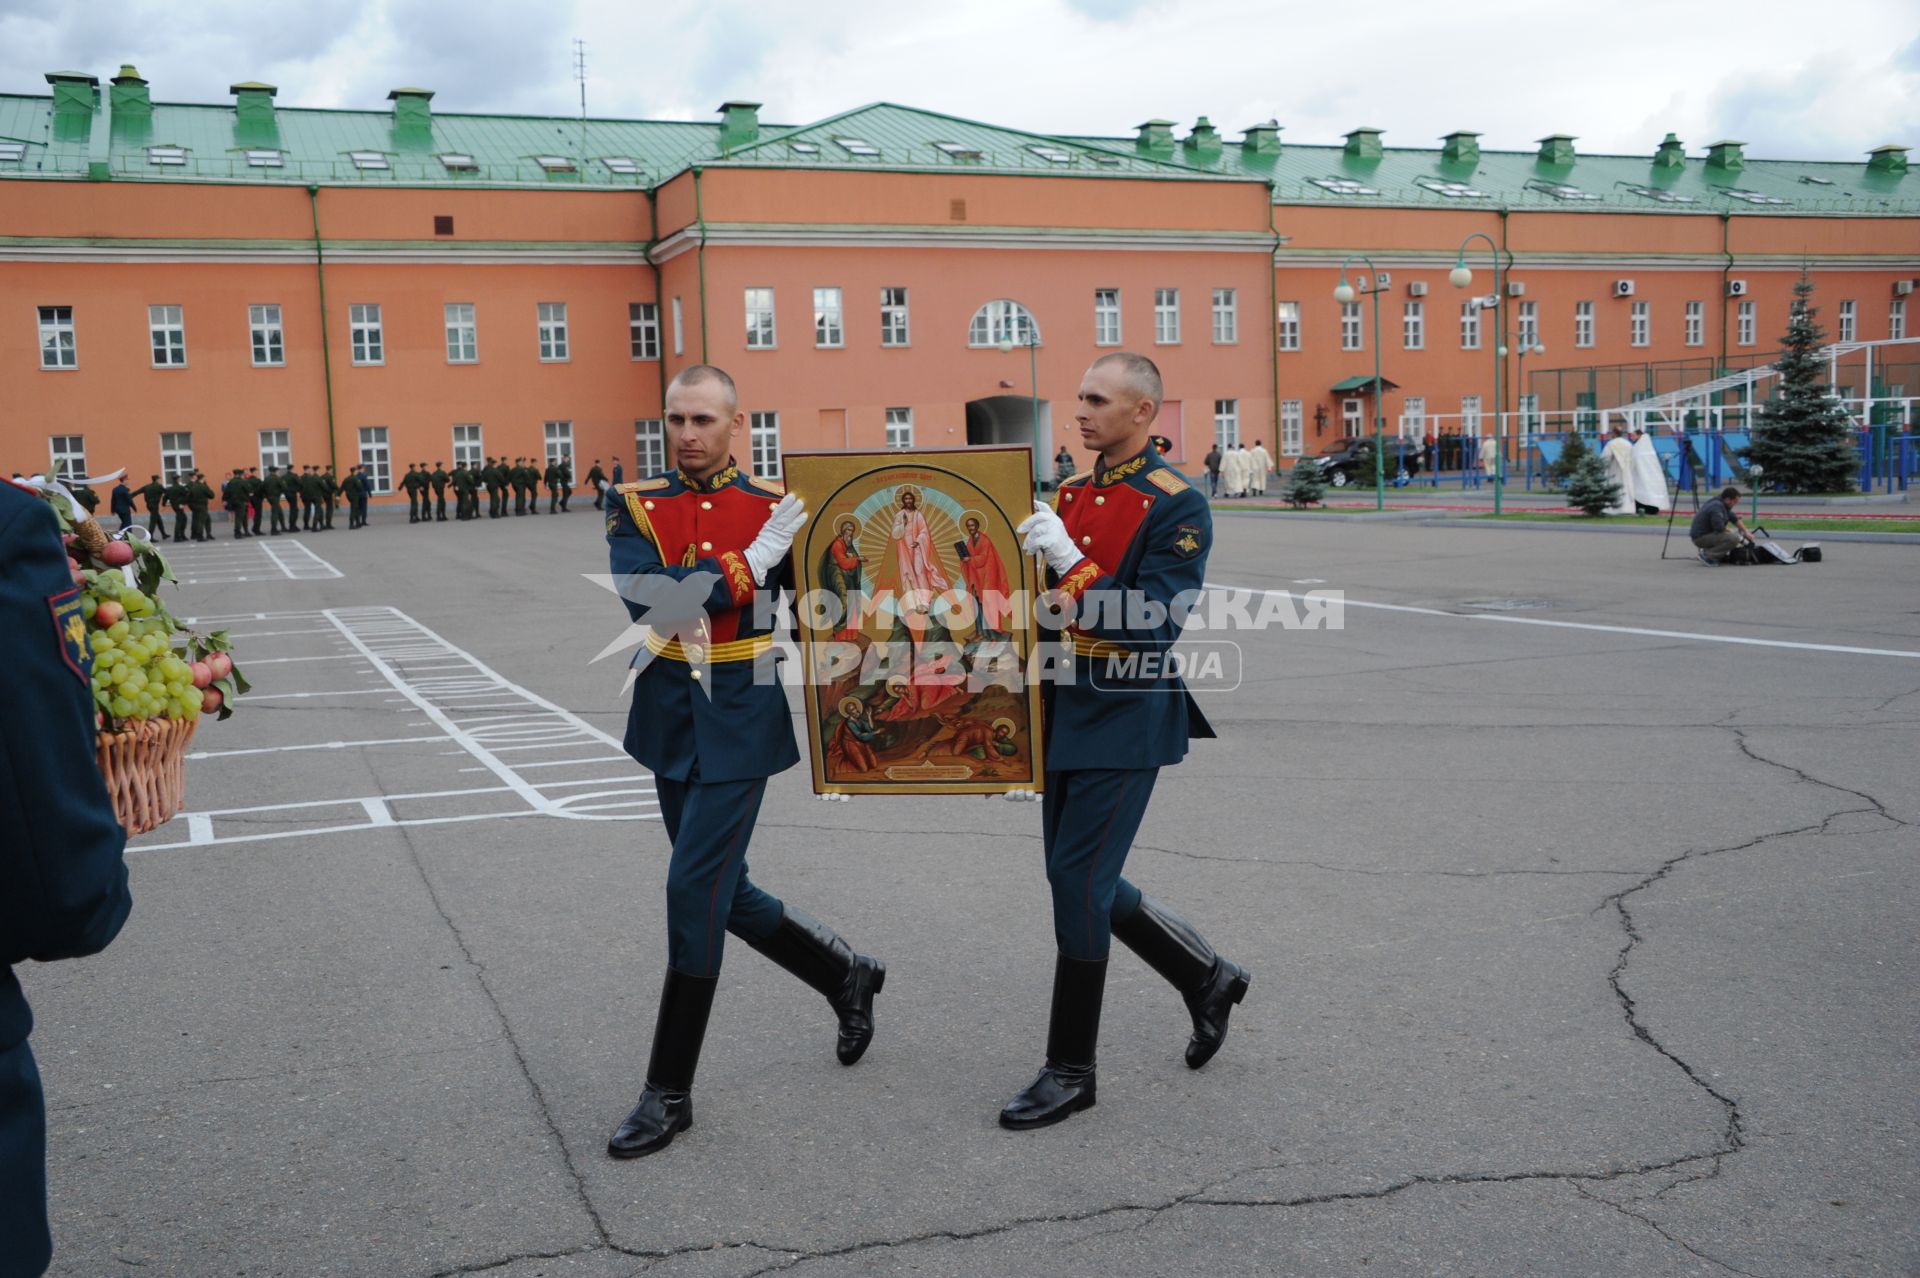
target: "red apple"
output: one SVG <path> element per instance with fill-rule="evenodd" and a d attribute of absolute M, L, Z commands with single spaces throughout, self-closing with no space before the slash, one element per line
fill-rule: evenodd
<path fill-rule="evenodd" d="M 209 665 L 203 661 L 195 661 L 190 664 L 193 686 L 205 689 L 212 681 L 214 676 Z"/>
<path fill-rule="evenodd" d="M 223 652 L 216 652 L 211 654 L 205 659 L 207 665 L 215 679 L 221 679 L 226 677 L 231 673 L 233 666 L 230 656 Z"/>
<path fill-rule="evenodd" d="M 101 554 L 102 561 L 107 565 L 113 567 L 121 567 L 132 563 L 136 555 L 133 546 L 126 541 L 114 540 L 108 542 Z"/>
<path fill-rule="evenodd" d="M 223 695 L 219 689 L 209 687 L 203 692 L 202 713 L 212 713 L 218 711 L 224 700 Z"/>
<path fill-rule="evenodd" d="M 117 600 L 101 600 L 97 605 L 94 620 L 96 625 L 102 629 L 110 627 L 125 618 L 125 608 Z"/>
<path fill-rule="evenodd" d="M 83 571 L 79 565 L 70 561 L 70 576 L 73 583 L 77 585 L 85 585 L 85 580 Z"/>

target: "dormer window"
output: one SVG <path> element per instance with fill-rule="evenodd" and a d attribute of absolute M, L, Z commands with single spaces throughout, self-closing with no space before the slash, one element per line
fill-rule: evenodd
<path fill-rule="evenodd" d="M 814 143 L 802 141 L 795 141 L 787 143 L 789 151 L 795 154 L 814 156 L 819 154 L 820 148 Z"/>
<path fill-rule="evenodd" d="M 1337 195 L 1360 197 L 1380 196 L 1380 191 L 1351 179 L 1327 177 L 1309 179 L 1310 183 Z"/>
<path fill-rule="evenodd" d="M 631 158 L 623 156 L 603 157 L 601 162 L 605 168 L 614 173 L 625 175 L 636 175 L 639 171 L 637 163 Z"/>
<path fill-rule="evenodd" d="M 477 162 L 472 155 L 463 153 L 443 153 L 438 157 L 446 171 L 450 173 L 466 173 L 477 172 L 478 168 Z"/>
<path fill-rule="evenodd" d="M 1486 198 L 1485 193 L 1465 183 L 1427 177 L 1415 178 L 1417 185 L 1448 198 Z"/>
<path fill-rule="evenodd" d="M 178 167 L 187 164 L 187 149 L 175 146 L 152 146 L 147 148 L 149 165 Z"/>
<path fill-rule="evenodd" d="M 18 162 L 23 159 L 26 149 L 26 143 L 17 141 L 0 141 L 0 162 Z"/>
<path fill-rule="evenodd" d="M 1073 162 L 1074 157 L 1071 152 L 1054 146 L 1034 144 L 1028 146 L 1028 150 L 1053 164 L 1069 164 Z"/>
<path fill-rule="evenodd" d="M 1567 202 L 1596 202 L 1601 200 L 1601 196 L 1567 184 L 1544 182 L 1532 182 L 1527 184 L 1529 189 L 1548 195 L 1556 199 Z"/>
<path fill-rule="evenodd" d="M 249 149 L 245 153 L 247 163 L 250 168 L 284 168 L 284 152 L 274 149 Z"/>
<path fill-rule="evenodd" d="M 1647 198 L 1659 203 L 1674 205 L 1685 205 L 1697 203 L 1694 197 L 1674 192 L 1665 191 L 1654 188 L 1638 186 L 1626 186 L 1626 190 L 1633 194 Z"/>
<path fill-rule="evenodd" d="M 860 139 L 848 137 L 837 137 L 832 140 L 839 146 L 852 155 L 863 157 L 878 157 L 881 153 L 877 147 L 870 143 Z"/>
<path fill-rule="evenodd" d="M 1728 188 L 1720 192 L 1731 198 L 1755 205 L 1785 206 L 1791 204 L 1790 200 L 1754 191 Z"/>
<path fill-rule="evenodd" d="M 391 169 L 387 156 L 383 153 L 375 151 L 353 151 L 348 153 L 348 157 L 356 169 L 364 171 L 385 171 Z"/>
<path fill-rule="evenodd" d="M 575 172 L 574 162 L 568 157 L 548 154 L 535 156 L 535 162 L 545 171 L 549 173 L 560 173 Z"/>

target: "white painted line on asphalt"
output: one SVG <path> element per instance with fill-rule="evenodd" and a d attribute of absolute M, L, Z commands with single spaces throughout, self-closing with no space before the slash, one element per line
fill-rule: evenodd
<path fill-rule="evenodd" d="M 332 741 L 320 743 L 214 751 L 189 752 L 184 757 L 190 760 L 206 758 L 242 756 L 291 752 L 434 742 L 444 741 L 444 737 L 436 734 L 431 736 L 383 739 L 370 739 L 351 741 Z"/>
<path fill-rule="evenodd" d="M 374 695 L 386 692 L 384 687 L 375 689 L 333 690 L 317 692 L 279 693 L 260 694 L 250 693 L 246 695 L 245 699 L 248 703 L 272 699 L 302 699 L 320 697 L 364 695 Z M 389 698 L 394 701 L 401 698 Z"/>
<path fill-rule="evenodd" d="M 280 664 L 335 660 L 359 660 L 358 654 L 349 652 L 315 656 L 259 659 L 251 657 L 247 662 L 247 668 L 269 664 Z"/>
<path fill-rule="evenodd" d="M 196 846 L 281 840 L 291 838 L 315 837 L 383 828 L 370 823 L 268 832 L 209 839 L 197 845 L 190 841 L 143 845 L 129 849 L 136 852 L 160 851 Z M 522 811 L 396 820 L 390 823 L 392 827 L 426 826 L 531 817 L 539 814 Z M 658 813 L 635 813 L 626 820 L 660 820 Z"/>
<path fill-rule="evenodd" d="M 308 808 L 361 806 L 366 800 L 361 797 L 335 798 L 209 810 L 188 814 L 189 819 L 240 815 L 274 811 Z M 425 791 L 401 794 L 374 796 L 377 801 L 384 803 L 396 801 L 501 793 L 511 790 L 511 786 L 487 786 Z"/>
<path fill-rule="evenodd" d="M 394 824 L 394 818 L 384 798 L 370 798 L 363 798 L 360 802 L 368 817 L 370 826 L 389 826 Z"/>
<path fill-rule="evenodd" d="M 343 575 L 334 565 L 320 557 L 304 543 L 298 540 L 284 544 L 290 549 L 298 551 L 309 562 L 290 564 L 282 558 L 275 544 L 267 541 L 259 547 L 288 578 L 296 580 L 311 580 L 342 577 Z"/>
<path fill-rule="evenodd" d="M 1882 656 L 1920 660 L 1920 650 L 1888 649 L 1765 639 L 1708 633 L 1565 621 L 1503 614 L 1461 613 L 1432 608 L 1361 601 L 1346 597 L 1344 607 L 1405 613 L 1457 620 L 1513 624 L 1725 644 L 1851 655 Z M 1271 595 L 1297 601 L 1305 598 L 1292 592 L 1208 582 L 1204 585 L 1209 590 L 1246 592 L 1255 595 Z"/>
<path fill-rule="evenodd" d="M 210 816 L 202 814 L 193 814 L 188 817 L 188 843 L 202 844 L 214 841 Z"/>

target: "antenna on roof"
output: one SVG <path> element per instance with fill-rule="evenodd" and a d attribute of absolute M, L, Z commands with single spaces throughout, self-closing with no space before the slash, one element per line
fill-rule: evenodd
<path fill-rule="evenodd" d="M 586 64 L 585 41 L 576 37 L 572 42 L 573 48 L 573 73 L 579 87 L 581 129 L 580 158 L 582 171 L 584 171 L 587 158 Z"/>

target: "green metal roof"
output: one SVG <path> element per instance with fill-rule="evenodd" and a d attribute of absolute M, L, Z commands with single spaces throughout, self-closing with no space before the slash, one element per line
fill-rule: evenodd
<path fill-rule="evenodd" d="M 760 124 L 755 140 L 723 149 L 720 122 L 632 121 L 435 112 L 418 124 L 385 110 L 326 110 L 277 106 L 265 124 L 243 119 L 236 105 L 153 104 L 149 118 L 111 111 L 104 87 L 95 116 L 57 124 L 51 95 L 0 95 L 0 140 L 27 143 L 20 161 L 0 160 L 0 176 L 105 176 L 151 180 L 623 187 L 652 186 L 693 165 L 929 171 L 964 170 L 1271 183 L 1276 204 L 1633 210 L 1665 212 L 1920 214 L 1920 178 L 1858 162 L 1786 161 L 1748 158 L 1740 169 L 1726 169 L 1689 156 L 1681 166 L 1655 165 L 1651 146 L 1645 156 L 1575 155 L 1569 164 L 1547 163 L 1535 152 L 1481 150 L 1472 158 L 1449 162 L 1442 149 L 1384 147 L 1372 158 L 1373 136 L 1348 146 L 1274 144 L 1259 149 L 1223 139 L 1206 127 L 1179 137 L 1163 126 L 1158 147 L 1131 137 L 1066 136 L 1018 130 L 889 103 L 871 104 L 800 126 Z M 155 165 L 148 151 L 153 145 L 183 148 L 183 164 Z M 388 167 L 366 169 L 350 158 L 355 151 L 379 154 Z M 279 152 L 279 165 L 249 164 L 248 150 Z M 563 156 L 572 170 L 553 171 L 535 157 Z M 468 157 L 452 168 L 441 156 Z"/>

